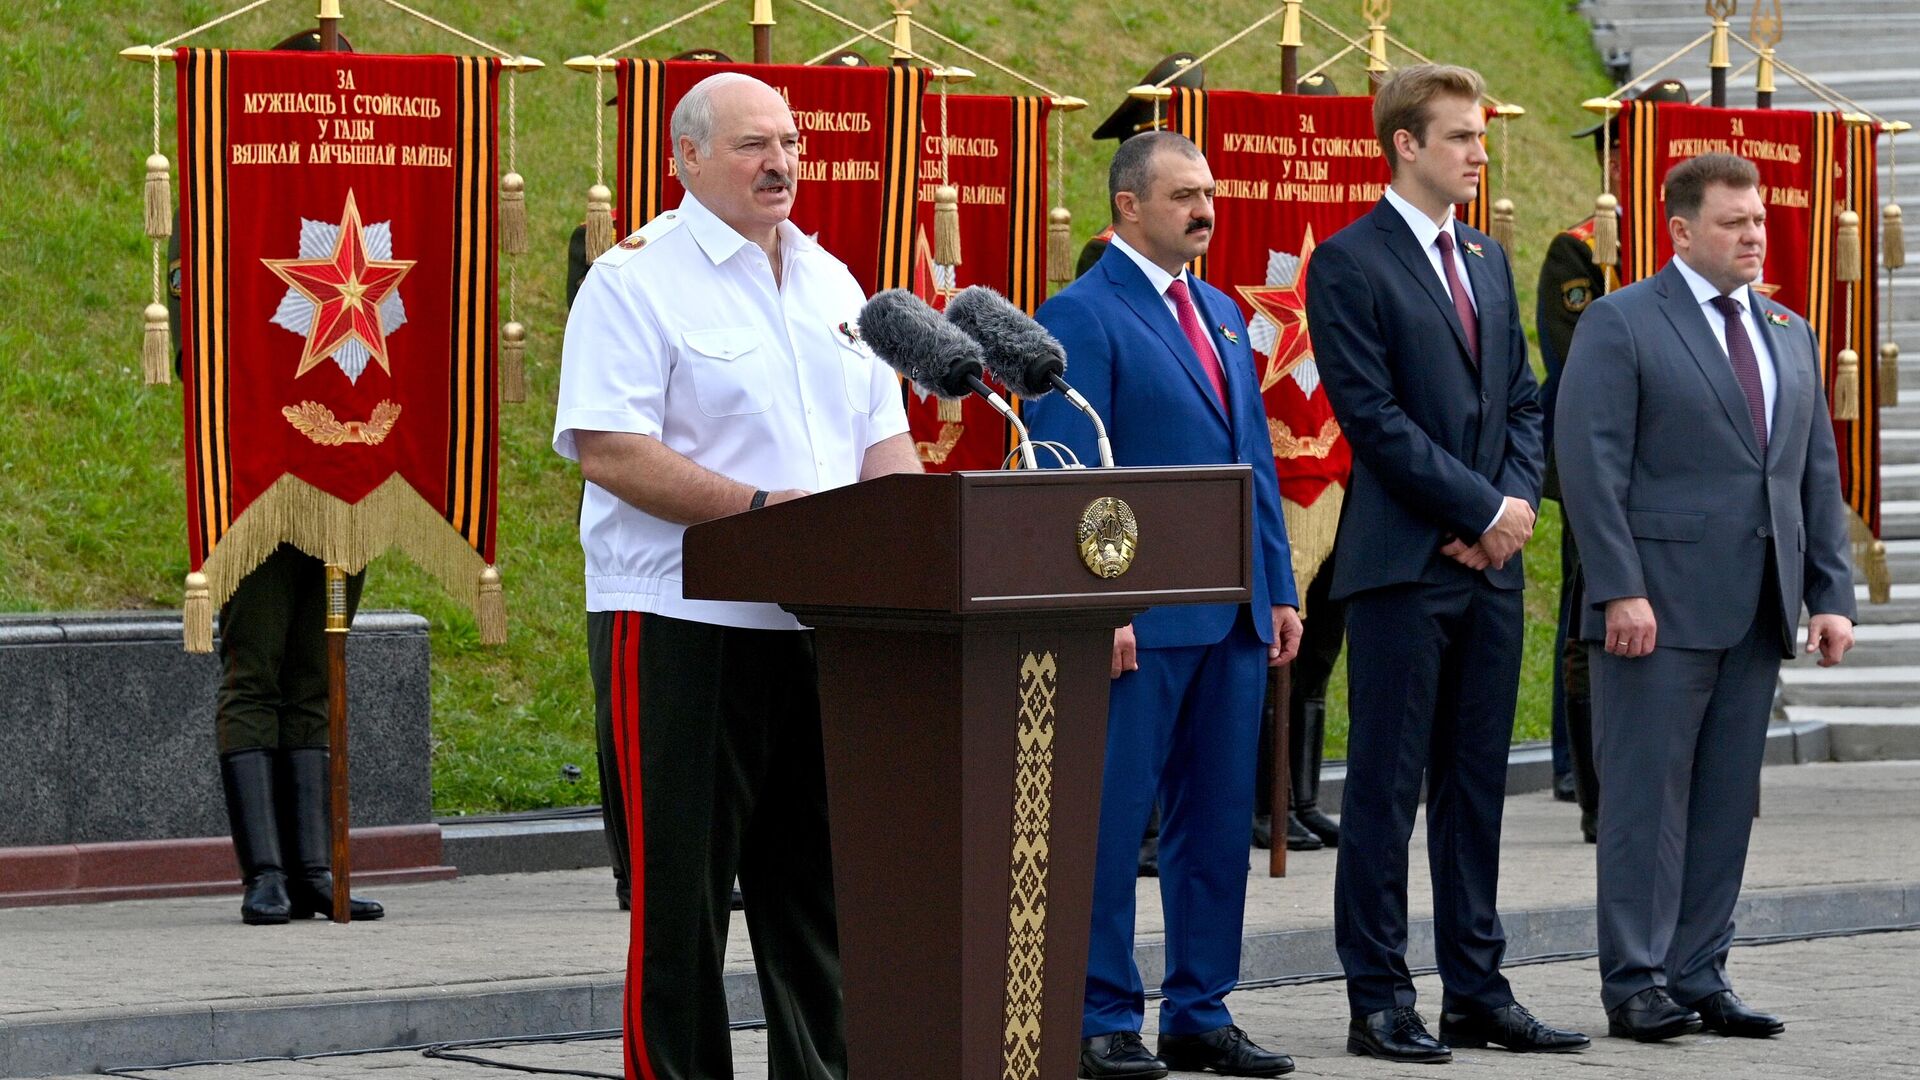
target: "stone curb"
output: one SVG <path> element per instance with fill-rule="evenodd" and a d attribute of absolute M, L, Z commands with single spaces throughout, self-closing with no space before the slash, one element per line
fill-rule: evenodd
<path fill-rule="evenodd" d="M 0 1021 L 0 1076 L 62 1075 L 116 1067 L 332 1051 L 614 1028 L 620 1024 L 622 982 L 618 976 L 593 975 L 298 996 L 273 1001 L 240 999 L 172 1008 L 102 1008 L 49 1019 Z M 1735 914 L 1739 934 L 1747 938 L 1911 925 L 1920 922 L 1920 881 L 1768 891 L 1743 898 Z M 1247 934 L 1242 944 L 1242 983 L 1305 979 L 1339 972 L 1331 927 Z M 1593 909 L 1589 906 L 1505 912 L 1509 963 L 1592 950 L 1595 938 Z M 729 1010 L 738 1023 L 762 1019 L 756 978 L 751 970 L 728 973 L 724 981 Z M 1433 963 L 1433 921 L 1411 922 L 1408 963 L 1421 968 Z M 1135 952 L 1145 982 L 1154 985 L 1164 969 L 1162 945 L 1148 941 Z"/>

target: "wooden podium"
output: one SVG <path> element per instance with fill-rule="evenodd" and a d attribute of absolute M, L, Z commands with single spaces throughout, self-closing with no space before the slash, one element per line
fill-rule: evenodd
<path fill-rule="evenodd" d="M 1251 470 L 1245 466 L 986 472 L 886 477 L 692 527 L 684 537 L 684 594 L 699 599 L 778 602 L 816 632 L 851 1080 L 1071 1080 L 1077 1073 L 1113 631 L 1149 605 L 1244 602 L 1251 596 Z M 1083 558 L 1077 533 L 1092 504 L 1103 499 L 1124 502 L 1138 531 L 1130 566 L 1116 577 L 1098 577 Z M 1105 501 L 1093 511 L 1114 535 L 1126 515 Z"/>

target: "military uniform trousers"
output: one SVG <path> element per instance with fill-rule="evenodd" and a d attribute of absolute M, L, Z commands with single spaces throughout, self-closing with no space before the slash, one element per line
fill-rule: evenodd
<path fill-rule="evenodd" d="M 733 1075 L 723 972 L 732 883 L 738 876 L 768 1025 L 769 1080 L 845 1080 L 846 1058 L 816 665 L 811 632 L 733 628 L 635 612 L 597 612 L 588 614 L 590 661 L 598 709 L 608 712 L 627 823 L 631 865 L 631 928 L 623 1022 L 627 1080 L 713 1080 Z"/>
<path fill-rule="evenodd" d="M 281 544 L 255 569 L 244 577 L 220 612 L 220 650 L 223 672 L 216 708 L 216 733 L 219 752 L 224 755 L 240 750 L 322 748 L 329 744 L 328 695 L 325 634 L 326 592 L 324 562 L 288 544 Z M 346 578 L 347 617 L 357 611 L 365 571 Z"/>

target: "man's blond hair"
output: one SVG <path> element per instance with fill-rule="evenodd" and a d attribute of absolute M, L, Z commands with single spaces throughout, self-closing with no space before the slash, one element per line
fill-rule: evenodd
<path fill-rule="evenodd" d="M 1431 117 L 1431 105 L 1437 98 L 1452 97 L 1477 102 L 1485 95 L 1485 81 L 1475 70 L 1455 65 L 1421 64 L 1401 68 L 1392 73 L 1380 87 L 1374 96 L 1373 115 L 1378 141 L 1393 171 L 1397 172 L 1399 163 L 1394 144 L 1394 134 L 1402 129 L 1410 132 L 1417 143 L 1424 146 Z"/>

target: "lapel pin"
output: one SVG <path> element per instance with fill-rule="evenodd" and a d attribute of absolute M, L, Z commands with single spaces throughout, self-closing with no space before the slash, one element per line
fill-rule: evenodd
<path fill-rule="evenodd" d="M 1239 335 L 1225 324 L 1220 324 L 1219 329 L 1222 334 L 1229 343 L 1237 346 L 1240 342 Z"/>
<path fill-rule="evenodd" d="M 1468 240 L 1464 245 L 1468 252 L 1475 257 L 1484 257 L 1484 250 L 1483 245 Z"/>
<path fill-rule="evenodd" d="M 1789 318 L 1783 314 L 1769 310 L 1765 313 L 1767 321 L 1771 324 L 1778 327 L 1787 327 L 1791 324 Z"/>
<path fill-rule="evenodd" d="M 844 321 L 837 326 L 839 333 L 844 336 L 850 344 L 858 345 L 862 339 L 858 325 L 851 321 Z"/>

